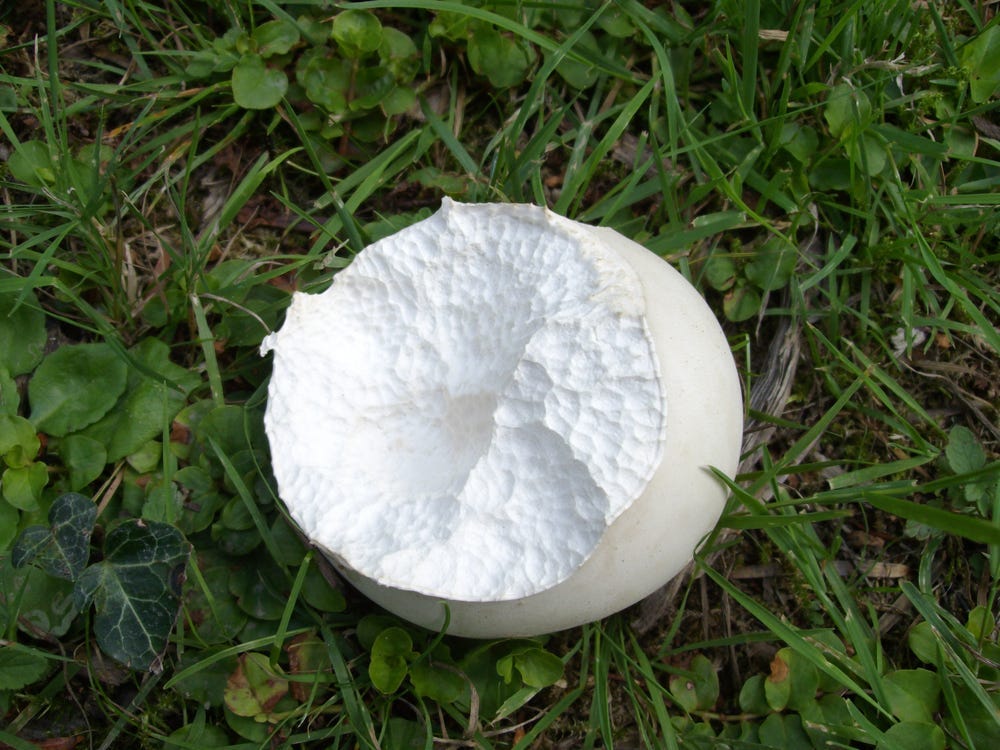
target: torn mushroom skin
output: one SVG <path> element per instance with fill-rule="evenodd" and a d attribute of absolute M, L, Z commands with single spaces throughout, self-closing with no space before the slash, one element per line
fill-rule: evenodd
<path fill-rule="evenodd" d="M 468 637 L 527 636 L 564 629 L 607 616 L 645 597 L 679 572 L 717 521 L 728 493 L 708 467 L 733 475 L 741 448 L 743 409 L 739 380 L 727 340 L 706 302 L 667 262 L 613 230 L 580 224 L 533 205 L 455 203 L 446 199 L 438 213 L 364 249 L 322 294 L 295 294 L 282 328 L 265 339 L 261 351 L 275 354 L 265 421 L 280 496 L 302 531 L 360 591 L 387 609 L 425 627 Z"/>

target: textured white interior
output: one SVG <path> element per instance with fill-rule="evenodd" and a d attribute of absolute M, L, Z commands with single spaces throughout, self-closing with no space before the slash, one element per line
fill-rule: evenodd
<path fill-rule="evenodd" d="M 322 295 L 296 294 L 282 329 L 266 339 L 261 349 L 275 354 L 266 420 L 274 471 L 282 498 L 306 535 L 348 567 L 382 585 L 460 601 L 501 601 L 537 594 L 565 580 L 590 556 L 609 525 L 642 493 L 662 459 L 667 407 L 645 314 L 644 294 L 635 270 L 595 234 L 535 206 L 462 205 L 447 201 L 439 213 L 365 249 Z"/>

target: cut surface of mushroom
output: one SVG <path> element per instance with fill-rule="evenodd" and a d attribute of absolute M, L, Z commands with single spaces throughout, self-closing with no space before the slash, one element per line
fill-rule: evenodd
<path fill-rule="evenodd" d="M 447 607 L 455 634 L 514 635 L 556 630 L 609 614 L 653 591 L 688 561 L 699 539 L 712 528 L 724 504 L 725 490 L 706 470 L 709 465 L 731 473 L 738 459 L 742 420 L 739 383 L 725 337 L 703 299 L 669 264 L 613 231 L 572 222 L 536 206 L 497 204 L 464 205 L 446 200 L 440 212 L 364 249 L 321 295 L 296 294 L 280 330 L 264 340 L 261 353 L 275 353 L 265 422 L 279 494 L 299 527 L 362 591 L 399 614 L 429 627 L 440 627 Z M 613 579 L 596 580 L 594 566 Z"/>

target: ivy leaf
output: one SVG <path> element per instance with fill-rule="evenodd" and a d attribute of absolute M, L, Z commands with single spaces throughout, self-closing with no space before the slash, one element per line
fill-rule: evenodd
<path fill-rule="evenodd" d="M 33 562 L 50 575 L 70 581 L 76 580 L 84 569 L 89 559 L 90 539 L 97 516 L 97 509 L 92 500 L 78 493 L 65 493 L 55 500 L 48 514 L 49 526 L 34 525 L 24 529 L 14 546 L 12 553 L 12 563 L 16 569 Z"/>
<path fill-rule="evenodd" d="M 29 291 L 19 303 L 20 294 L 8 293 L 0 295 L 0 368 L 5 369 L 11 377 L 27 373 L 34 369 L 42 359 L 47 338 L 45 326 L 45 316 L 34 293 Z"/>
<path fill-rule="evenodd" d="M 259 55 L 249 54 L 242 57 L 233 69 L 231 84 L 235 102 L 241 108 L 253 110 L 263 110 L 273 108 L 279 104 L 287 91 L 288 79 L 283 71 L 267 67 Z"/>
<path fill-rule="evenodd" d="M 73 596 L 80 608 L 93 601 L 96 612 L 94 628 L 98 644 L 107 653 L 127 666 L 137 669 L 159 670 L 158 658 L 167 645 L 167 640 L 177 615 L 181 585 L 190 547 L 178 529 L 166 523 L 129 520 L 114 528 L 107 536 L 102 561 L 87 568 L 77 581 Z"/>
<path fill-rule="evenodd" d="M 46 357 L 37 368 L 29 384 L 29 397 L 32 409 L 30 420 L 38 430 L 60 437 L 79 430 L 97 421 L 109 411 L 126 388 L 127 364 L 105 343 L 95 343 L 63 346 Z"/>
<path fill-rule="evenodd" d="M 18 625 L 30 634 L 45 633 L 58 639 L 68 632 L 78 613 L 72 593 L 73 583 L 49 575 L 39 568 L 32 566 L 19 570 L 15 569 L 10 556 L 0 556 L 0 592 L 21 592 L 18 604 Z M 5 596 L 0 593 L 0 602 Z"/>

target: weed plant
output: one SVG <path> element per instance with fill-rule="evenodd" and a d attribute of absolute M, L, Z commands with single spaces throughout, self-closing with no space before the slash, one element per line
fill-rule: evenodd
<path fill-rule="evenodd" d="M 354 2 L 45 0 L 0 9 L 0 623 L 0 746 L 414 748 L 780 747 L 995 748 L 1000 742 L 1000 650 L 996 620 L 1000 556 L 1000 291 L 1000 108 L 1000 25 L 990 2 L 719 0 L 710 3 L 389 1 Z M 788 336 L 790 386 L 775 410 L 747 414 L 766 439 L 748 455 L 725 513 L 672 600 L 652 602 L 582 628 L 541 638 L 478 643 L 426 632 L 388 616 L 337 582 L 324 560 L 301 542 L 275 494 L 261 422 L 269 366 L 256 353 L 262 337 L 278 326 L 292 290 L 317 291 L 366 244 L 431 213 L 444 195 L 467 201 L 534 201 L 572 218 L 614 227 L 672 262 L 700 288 L 724 321 L 750 394 L 775 380 L 772 340 Z"/>

